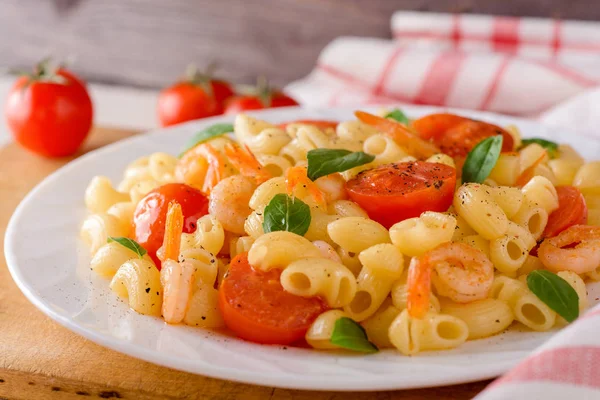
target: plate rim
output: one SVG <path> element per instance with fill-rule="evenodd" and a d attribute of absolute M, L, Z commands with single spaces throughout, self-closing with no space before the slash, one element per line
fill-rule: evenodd
<path fill-rule="evenodd" d="M 35 307 L 53 320 L 73 332 L 103 347 L 155 364 L 197 375 L 249 384 L 289 389 L 343 391 L 367 391 L 411 389 L 442 386 L 479 381 L 495 377 L 507 371 L 518 363 L 521 359 L 507 361 L 488 367 L 484 370 L 471 370 L 460 377 L 452 375 L 437 377 L 437 379 L 425 379 L 406 384 L 398 385 L 390 381 L 388 375 L 381 380 L 370 378 L 363 381 L 352 382 L 346 381 L 342 385 L 331 382 L 333 376 L 316 381 L 314 377 L 295 376 L 292 382 L 287 375 L 256 373 L 248 370 L 242 371 L 214 365 L 193 363 L 193 372 L 189 360 L 173 357 L 160 356 L 161 352 L 148 349 L 141 345 L 103 333 L 72 320 L 69 316 L 62 314 L 39 296 L 21 273 L 14 243 L 16 239 L 14 232 L 18 221 L 32 198 L 45 187 L 52 184 L 62 173 L 78 166 L 89 158 L 100 157 L 102 152 L 110 152 L 114 147 L 127 146 L 130 141 L 136 141 L 141 137 L 156 134 L 167 134 L 174 130 L 181 130 L 185 127 L 208 125 L 215 122 L 231 121 L 235 116 L 217 116 L 200 120 L 191 121 L 171 127 L 154 129 L 123 139 L 93 150 L 69 162 L 46 177 L 27 193 L 14 210 L 7 225 L 4 241 L 4 250 L 8 270 L 20 290 Z M 451 112 L 459 114 L 491 119 L 506 118 L 516 123 L 523 122 L 548 128 L 548 126 L 534 120 L 494 113 L 444 107 L 409 105 L 398 103 L 397 106 L 420 112 Z M 272 114 L 277 114 L 283 110 L 305 112 L 309 111 L 330 113 L 335 111 L 348 112 L 358 109 L 373 109 L 379 106 L 371 104 L 366 106 L 326 107 L 287 107 L 249 112 L 248 115 L 267 118 Z M 394 107 L 396 104 L 382 104 L 381 107 Z M 588 139 L 600 140 L 584 136 Z"/>

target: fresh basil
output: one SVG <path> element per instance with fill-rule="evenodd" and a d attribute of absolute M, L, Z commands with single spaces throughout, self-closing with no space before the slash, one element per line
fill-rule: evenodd
<path fill-rule="evenodd" d="M 143 247 L 134 240 L 126 237 L 108 237 L 107 242 L 108 243 L 112 242 L 116 242 L 127 248 L 131 250 L 137 254 L 139 258 L 142 258 L 147 252 Z"/>
<path fill-rule="evenodd" d="M 503 140 L 501 135 L 496 135 L 485 139 L 478 143 L 468 154 L 462 169 L 462 182 L 465 183 L 472 182 L 477 183 L 481 183 L 489 176 L 497 161 L 501 152 Z"/>
<path fill-rule="evenodd" d="M 558 151 L 558 143 L 550 141 L 545 139 L 539 138 L 532 138 L 528 139 L 522 139 L 522 143 L 521 148 L 522 148 L 534 143 L 539 145 L 546 149 L 548 153 L 551 158 L 556 158 Z"/>
<path fill-rule="evenodd" d="M 195 134 L 189 141 L 179 156 L 181 158 L 185 153 L 199 144 L 216 137 L 228 133 L 233 132 L 234 128 L 232 124 L 226 123 L 219 123 L 208 127 Z"/>
<path fill-rule="evenodd" d="M 409 118 L 404 113 L 404 112 L 397 108 L 390 112 L 385 115 L 385 118 L 391 118 L 407 126 L 410 122 Z"/>
<path fill-rule="evenodd" d="M 287 231 L 303 236 L 307 231 L 311 222 L 311 218 L 310 207 L 299 199 L 290 197 L 286 194 L 276 194 L 270 201 L 264 210 L 264 216 L 263 229 L 265 233 L 276 231 Z"/>
<path fill-rule="evenodd" d="M 535 270 L 528 274 L 527 279 L 527 284 L 530 290 L 541 300 L 553 310 L 569 322 L 574 321 L 579 315 L 579 298 L 577 293 L 573 287 L 569 283 L 559 276 L 547 270 Z"/>
<path fill-rule="evenodd" d="M 374 160 L 375 156 L 362 152 L 351 152 L 347 150 L 339 149 L 328 149 L 321 148 L 312 150 L 307 153 L 307 159 L 308 163 L 307 174 L 308 178 L 313 181 L 321 177 L 337 172 L 342 172 L 352 168 L 366 164 Z"/>
<path fill-rule="evenodd" d="M 373 353 L 378 351 L 378 348 L 368 340 L 366 332 L 362 326 L 350 318 L 342 317 L 335 322 L 334 329 L 330 341 L 333 344 L 343 348 L 355 351 L 369 353 Z"/>

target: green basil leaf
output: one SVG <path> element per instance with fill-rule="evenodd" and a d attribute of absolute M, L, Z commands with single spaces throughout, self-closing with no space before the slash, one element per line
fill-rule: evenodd
<path fill-rule="evenodd" d="M 142 258 L 147 252 L 143 247 L 134 240 L 126 237 L 108 237 L 107 242 L 108 243 L 112 242 L 116 242 L 127 248 L 131 250 L 137 254 L 139 258 Z"/>
<path fill-rule="evenodd" d="M 478 143 L 468 154 L 462 169 L 462 182 L 465 183 L 470 182 L 481 183 L 488 177 L 496 163 L 501 152 L 503 139 L 501 135 L 496 135 L 485 139 Z"/>
<path fill-rule="evenodd" d="M 307 231 L 310 225 L 311 221 L 310 207 L 299 199 L 290 197 L 286 194 L 276 194 L 270 201 L 264 210 L 264 216 L 263 229 L 265 233 L 276 231 L 288 231 L 303 236 Z"/>
<path fill-rule="evenodd" d="M 520 148 L 522 148 L 534 143 L 539 145 L 546 149 L 548 153 L 551 158 L 556 158 L 558 151 L 558 143 L 550 141 L 545 139 L 539 138 L 532 138 L 528 139 L 522 139 L 522 144 Z"/>
<path fill-rule="evenodd" d="M 199 144 L 216 137 L 228 133 L 233 132 L 234 128 L 232 124 L 226 123 L 217 123 L 219 124 L 212 125 L 204 129 L 197 133 L 190 139 L 188 143 L 178 157 L 181 158 L 185 153 Z"/>
<path fill-rule="evenodd" d="M 559 276 L 547 270 L 536 270 L 529 273 L 527 277 L 527 284 L 530 290 L 541 300 L 553 310 L 569 322 L 574 321 L 579 315 L 579 298 L 577 293 L 573 287 L 569 283 Z"/>
<path fill-rule="evenodd" d="M 330 340 L 331 343 L 340 347 L 351 350 L 360 352 L 371 353 L 377 352 L 378 348 L 368 340 L 366 332 L 362 326 L 350 318 L 342 317 L 336 321 Z"/>
<path fill-rule="evenodd" d="M 390 112 L 385 115 L 385 118 L 391 118 L 407 126 L 410 122 L 409 118 L 404 114 L 404 112 L 397 108 Z"/>
<path fill-rule="evenodd" d="M 328 149 L 320 148 L 318 149 L 310 150 L 307 154 L 308 167 L 307 172 L 307 177 L 313 181 L 321 177 L 337 172 L 342 172 L 352 168 L 366 164 L 374 160 L 375 156 L 362 152 L 351 152 L 347 150 L 339 149 Z"/>

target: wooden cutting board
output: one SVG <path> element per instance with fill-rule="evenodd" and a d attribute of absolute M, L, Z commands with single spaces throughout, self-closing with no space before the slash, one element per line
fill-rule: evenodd
<path fill-rule="evenodd" d="M 471 398 L 485 387 L 490 381 L 445 387 L 416 390 L 368 393 L 315 392 L 279 389 L 242 384 L 199 376 L 147 363 L 99 346 L 69 331 L 48 318 L 29 303 L 16 286 L 7 270 L 5 258 L 0 257 L 0 400 L 93 399 L 262 399 L 277 400 L 286 399 L 303 400 L 348 399 L 454 399 Z M 10 144 L 0 150 L 0 249 L 4 255 L 4 235 L 10 216 L 21 199 L 43 178 L 72 159 L 48 160 L 32 155 L 14 144 Z M 91 150 L 134 134 L 120 129 L 96 128 L 81 153 Z"/>

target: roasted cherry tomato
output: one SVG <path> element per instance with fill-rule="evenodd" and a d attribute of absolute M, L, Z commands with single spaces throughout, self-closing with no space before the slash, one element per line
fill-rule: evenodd
<path fill-rule="evenodd" d="M 292 121 L 284 123 L 278 125 L 281 129 L 285 129 L 288 125 L 295 124 L 304 124 L 313 125 L 321 129 L 326 129 L 330 128 L 335 129 L 340 122 L 335 121 L 321 120 L 295 120 L 297 121 Z"/>
<path fill-rule="evenodd" d="M 451 114 L 431 114 L 413 121 L 412 126 L 420 135 L 423 139 L 429 139 L 439 147 L 441 151 L 453 157 L 464 157 L 482 140 L 488 137 L 501 134 L 503 137 L 503 142 L 502 151 L 508 152 L 513 150 L 514 140 L 512 136 L 505 130 L 495 125 Z"/>
<path fill-rule="evenodd" d="M 208 199 L 202 192 L 188 185 L 177 183 L 170 183 L 162 186 L 148 193 L 138 204 L 134 213 L 133 222 L 136 241 L 147 250 L 159 269 L 161 264 L 156 256 L 156 252 L 163 243 L 165 230 L 165 221 L 169 203 L 174 200 L 181 205 L 184 217 L 183 233 L 193 233 L 196 229 L 196 221 L 208 213 Z"/>
<path fill-rule="evenodd" d="M 573 225 L 585 225 L 587 222 L 588 211 L 583 194 L 575 187 L 571 186 L 558 186 L 556 189 L 558 196 L 559 204 L 559 208 L 554 211 L 549 215 L 548 222 L 543 233 L 542 237 L 554 237 Z"/>
<path fill-rule="evenodd" d="M 76 152 L 87 136 L 92 125 L 93 115 L 93 108 L 91 100 L 84 83 L 73 74 L 62 68 L 54 69 L 50 66 L 49 61 L 43 61 L 37 65 L 33 74 L 19 77 L 11 89 L 5 107 L 5 114 L 7 123 L 16 141 L 24 147 L 34 152 L 47 157 L 59 157 L 71 155 Z"/>
<path fill-rule="evenodd" d="M 226 325 L 238 336 L 243 339 L 258 343 L 269 344 L 289 344 L 302 339 L 313 321 L 328 308 L 322 299 L 318 297 L 306 298 L 294 295 L 285 291 L 280 282 L 281 271 L 273 270 L 266 272 L 255 270 L 248 262 L 247 253 L 242 253 L 234 258 L 231 262 L 229 270 L 219 289 L 219 307 Z"/>
<path fill-rule="evenodd" d="M 350 199 L 359 204 L 368 214 L 370 218 L 389 228 L 396 223 L 409 218 L 418 217 L 423 211 L 433 211 L 442 212 L 446 211 L 452 203 L 456 182 L 456 169 L 443 164 L 416 161 L 383 165 L 379 167 L 361 172 L 357 176 L 346 183 L 346 188 Z"/>

